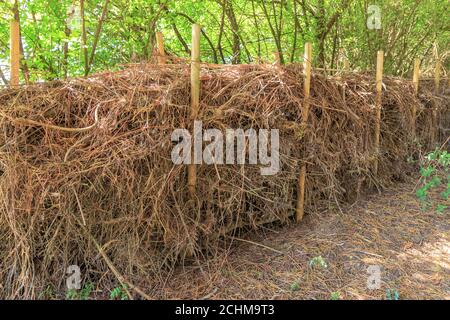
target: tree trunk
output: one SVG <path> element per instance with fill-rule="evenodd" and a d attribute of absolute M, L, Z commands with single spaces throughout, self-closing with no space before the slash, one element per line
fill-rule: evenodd
<path fill-rule="evenodd" d="M 233 33 L 232 54 L 232 64 L 239 64 L 240 62 L 240 38 L 238 33 L 239 31 L 237 22 L 232 5 L 232 1 L 228 0 L 224 2 L 225 10 L 227 16 L 230 24 L 232 33 Z"/>
<path fill-rule="evenodd" d="M 87 44 L 86 25 L 85 21 L 84 0 L 80 0 L 80 11 L 82 26 L 82 41 L 84 61 L 84 75 L 87 76 L 89 72 L 89 61 Z"/>
<path fill-rule="evenodd" d="M 63 73 L 65 80 L 68 76 L 68 65 L 69 45 L 68 39 L 70 36 L 72 31 L 70 28 L 70 24 L 75 14 L 75 0 L 73 0 L 72 4 L 71 9 L 66 19 L 65 24 L 65 35 L 67 39 L 66 40 L 64 44 L 63 51 Z"/>

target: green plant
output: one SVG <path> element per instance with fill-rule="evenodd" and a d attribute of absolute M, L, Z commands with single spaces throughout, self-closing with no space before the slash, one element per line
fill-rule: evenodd
<path fill-rule="evenodd" d="M 426 156 L 426 159 L 429 161 L 436 161 L 441 165 L 448 168 L 448 167 L 450 164 L 450 153 L 449 153 L 445 150 L 436 149 L 436 150 L 430 153 Z"/>
<path fill-rule="evenodd" d="M 66 293 L 66 299 L 69 300 L 77 300 L 78 298 L 78 294 L 77 290 L 73 289 L 69 289 Z"/>
<path fill-rule="evenodd" d="M 442 204 L 438 204 L 436 208 L 436 212 L 439 214 L 441 214 L 449 207 L 447 206 Z"/>
<path fill-rule="evenodd" d="M 336 291 L 337 292 L 332 292 L 331 295 L 331 300 L 339 300 L 341 299 L 340 294 L 340 292 Z"/>
<path fill-rule="evenodd" d="M 127 290 L 127 286 L 125 285 L 120 285 L 122 286 L 115 287 L 110 293 L 110 300 L 119 300 L 117 299 L 124 300 L 128 300 L 128 296 L 126 292 Z"/>
<path fill-rule="evenodd" d="M 298 291 L 300 289 L 300 285 L 298 281 L 293 282 L 290 286 L 290 290 L 293 291 Z"/>
<path fill-rule="evenodd" d="M 426 183 L 420 188 L 416 191 L 416 194 L 418 198 L 422 201 L 426 201 L 428 198 L 428 191 L 433 188 L 439 186 L 441 183 L 441 179 L 437 176 L 433 176 L 431 180 Z M 422 177 L 426 177 L 428 176 L 424 176 Z"/>
<path fill-rule="evenodd" d="M 320 256 L 317 256 L 313 258 L 309 261 L 309 266 L 312 267 L 318 266 L 322 268 L 323 269 L 327 268 L 327 264 L 325 260 Z"/>
<path fill-rule="evenodd" d="M 397 290 L 395 289 L 387 289 L 386 292 L 386 300 L 399 300 L 399 294 Z"/>
<path fill-rule="evenodd" d="M 431 208 L 435 205 L 437 213 L 442 214 L 449 207 L 445 204 L 439 203 L 434 203 L 429 199 L 430 191 L 435 189 L 443 185 L 443 180 L 447 180 L 445 189 L 441 193 L 442 200 L 447 201 L 450 195 L 450 176 L 449 172 L 450 162 L 450 154 L 446 150 L 436 149 L 436 150 L 427 154 L 421 162 L 420 172 L 421 178 L 421 182 L 420 186 L 416 191 L 416 197 L 420 200 L 422 209 L 427 210 Z"/>
<path fill-rule="evenodd" d="M 80 291 L 78 291 L 74 289 L 69 289 L 66 294 L 66 299 L 69 300 L 88 300 L 94 288 L 94 287 L 93 283 L 89 282 L 87 282 Z"/>

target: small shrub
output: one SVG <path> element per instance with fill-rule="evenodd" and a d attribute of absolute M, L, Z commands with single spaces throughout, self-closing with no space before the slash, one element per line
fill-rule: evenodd
<path fill-rule="evenodd" d="M 395 289 L 387 289 L 386 292 L 386 300 L 399 300 L 399 294 L 397 290 Z"/>
<path fill-rule="evenodd" d="M 300 285 L 299 282 L 296 281 L 294 282 L 290 285 L 290 290 L 293 291 L 298 291 L 300 289 Z"/>
<path fill-rule="evenodd" d="M 66 299 L 69 300 L 77 300 L 78 298 L 78 294 L 77 290 L 73 289 L 69 289 L 66 294 Z"/>
<path fill-rule="evenodd" d="M 69 289 L 66 294 L 66 299 L 69 300 L 88 300 L 94 288 L 94 287 L 93 283 L 89 282 L 87 282 L 80 291 L 78 291 L 74 289 Z"/>
<path fill-rule="evenodd" d="M 322 268 L 322 269 L 326 269 L 327 268 L 327 264 L 325 260 L 320 256 L 316 256 L 309 261 L 309 265 L 310 267 L 314 267 L 318 266 Z"/>
<path fill-rule="evenodd" d="M 110 300 L 128 300 L 128 296 L 126 292 L 127 288 L 126 285 L 122 285 L 122 286 L 115 287 L 110 293 Z"/>
<path fill-rule="evenodd" d="M 331 300 L 339 300 L 341 299 L 340 294 L 340 292 L 336 291 L 337 292 L 332 292 L 331 295 Z"/>
<path fill-rule="evenodd" d="M 449 207 L 447 206 L 442 204 L 438 204 L 436 208 L 436 212 L 439 214 L 445 213 L 443 212 Z"/>
<path fill-rule="evenodd" d="M 416 191 L 416 197 L 420 200 L 422 208 L 426 210 L 435 207 L 437 213 L 441 214 L 445 212 L 448 207 L 447 205 L 439 202 L 433 203 L 429 198 L 429 192 L 434 189 L 443 185 L 443 181 L 447 181 L 445 189 L 441 194 L 442 199 L 444 202 L 448 201 L 450 194 L 450 176 L 449 172 L 450 164 L 450 153 L 444 150 L 436 149 L 436 150 L 426 155 L 422 161 L 422 164 L 420 168 L 421 182 L 420 186 Z"/>

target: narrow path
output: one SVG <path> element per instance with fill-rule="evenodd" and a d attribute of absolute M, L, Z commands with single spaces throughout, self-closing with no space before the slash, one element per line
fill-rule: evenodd
<path fill-rule="evenodd" d="M 308 215 L 303 224 L 284 227 L 245 239 L 275 249 L 271 250 L 251 243 L 238 241 L 227 256 L 218 257 L 201 266 L 180 268 L 167 280 L 165 287 L 154 291 L 159 298 L 214 299 L 331 299 L 331 297 L 343 299 L 385 299 L 388 289 L 394 295 L 398 293 L 400 299 L 450 299 L 450 256 L 449 213 L 438 214 L 434 211 L 423 211 L 412 190 L 413 186 L 409 184 L 397 187 L 359 201 L 351 207 L 322 214 Z M 371 285 L 376 289 L 368 289 L 368 267 L 373 272 Z M 375 278 L 378 267 L 380 271 L 379 283 Z"/>

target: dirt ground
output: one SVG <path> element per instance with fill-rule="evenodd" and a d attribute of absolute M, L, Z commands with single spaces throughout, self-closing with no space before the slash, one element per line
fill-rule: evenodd
<path fill-rule="evenodd" d="M 164 287 L 153 287 L 151 296 L 165 299 L 387 299 L 389 291 L 391 298 L 408 299 L 450 299 L 450 260 L 449 211 L 440 214 L 432 210 L 424 211 L 415 196 L 412 184 L 399 186 L 367 197 L 348 207 L 319 214 L 309 214 L 301 224 L 281 227 L 271 230 L 264 230 L 257 235 L 251 234 L 234 241 L 229 252 L 195 266 L 180 267 L 164 279 Z M 379 289 L 368 289 L 368 268 L 373 265 L 381 267 Z M 376 287 L 376 281 L 371 283 Z"/>

